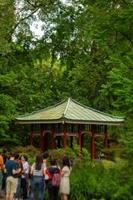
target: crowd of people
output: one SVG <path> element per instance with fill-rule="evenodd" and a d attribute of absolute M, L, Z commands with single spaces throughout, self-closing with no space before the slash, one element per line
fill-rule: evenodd
<path fill-rule="evenodd" d="M 46 195 L 49 200 L 68 200 L 68 196 L 70 193 L 70 182 L 69 178 L 71 171 L 71 166 L 69 158 L 66 156 L 64 156 L 61 162 L 61 166 L 58 165 L 57 161 L 53 157 L 49 158 L 48 152 L 44 152 L 43 154 L 39 155 L 36 156 L 35 161 L 32 165 L 29 164 L 28 159 L 26 155 L 19 155 L 15 153 L 11 153 L 8 157 L 4 154 L 0 152 L 0 195 L 5 192 L 5 199 L 8 200 L 45 200 Z"/>

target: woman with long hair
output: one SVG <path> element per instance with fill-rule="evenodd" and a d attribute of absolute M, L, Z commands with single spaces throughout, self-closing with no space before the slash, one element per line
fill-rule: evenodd
<path fill-rule="evenodd" d="M 36 160 L 35 162 L 31 167 L 31 173 L 32 177 L 31 184 L 31 190 L 30 199 L 33 200 L 34 200 L 37 193 L 38 197 L 37 199 L 39 200 L 43 200 L 44 194 L 44 168 L 45 167 L 43 163 L 43 157 L 41 155 L 37 155 L 39 156 L 36 156 Z"/>
<path fill-rule="evenodd" d="M 69 178 L 71 170 L 70 161 L 68 157 L 66 156 L 62 159 L 62 163 L 61 176 L 60 187 L 59 191 L 61 196 L 61 200 L 68 200 L 68 196 L 70 193 L 70 182 Z"/>

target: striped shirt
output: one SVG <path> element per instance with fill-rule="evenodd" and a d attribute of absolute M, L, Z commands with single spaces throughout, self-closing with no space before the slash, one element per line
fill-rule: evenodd
<path fill-rule="evenodd" d="M 31 173 L 32 171 L 33 176 L 44 176 L 44 169 L 45 167 L 44 162 L 42 165 L 40 170 L 36 170 L 35 167 L 35 163 L 34 163 L 31 168 Z"/>

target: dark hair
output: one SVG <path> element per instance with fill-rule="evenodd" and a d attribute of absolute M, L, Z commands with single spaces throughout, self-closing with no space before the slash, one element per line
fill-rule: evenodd
<path fill-rule="evenodd" d="M 9 153 L 9 154 L 10 159 L 12 157 L 14 157 L 15 159 L 16 153 L 12 152 Z"/>
<path fill-rule="evenodd" d="M 43 162 L 43 157 L 41 155 L 37 155 L 36 157 L 35 168 L 37 170 L 41 170 Z"/>
<path fill-rule="evenodd" d="M 50 161 L 50 163 L 53 167 L 53 165 L 57 165 L 56 159 L 52 158 Z"/>
<path fill-rule="evenodd" d="M 43 158 L 43 159 L 47 159 L 49 157 L 49 153 L 46 151 L 45 153 L 44 151 Z"/>
<path fill-rule="evenodd" d="M 25 154 L 21 156 L 22 159 L 22 157 L 26 160 L 24 161 L 28 161 L 28 158 Z"/>
<path fill-rule="evenodd" d="M 64 158 L 63 156 L 62 163 L 62 167 L 67 166 L 70 168 L 70 161 L 68 157 L 66 155 Z"/>
<path fill-rule="evenodd" d="M 19 159 L 19 154 L 15 153 L 15 159 Z"/>

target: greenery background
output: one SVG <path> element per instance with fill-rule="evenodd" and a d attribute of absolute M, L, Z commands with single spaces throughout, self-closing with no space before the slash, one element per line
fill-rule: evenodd
<path fill-rule="evenodd" d="M 104 173 L 98 189 L 98 179 L 94 176 L 91 177 L 83 188 L 86 188 L 81 199 L 89 193 L 85 193 L 90 190 L 89 185 L 89 180 L 96 191 L 90 191 L 91 195 L 100 191 L 108 193 L 106 199 L 131 199 L 133 190 L 131 170 L 132 168 L 133 142 L 133 125 L 132 121 L 133 113 L 133 21 L 133 2 L 130 0 L 72 0 L 65 4 L 58 0 L 25 0 L 21 1 L 9 0 L 0 0 L 0 146 L 27 145 L 27 133 L 24 127 L 20 129 L 19 127 L 15 126 L 13 121 L 16 116 L 43 108 L 53 104 L 67 97 L 71 97 L 84 104 L 109 113 L 125 116 L 126 122 L 124 128 L 115 133 L 123 150 L 122 157 L 129 161 L 125 170 L 117 170 L 117 173 L 112 170 Z M 35 32 L 31 31 L 31 25 L 38 19 L 43 22 L 42 31 L 42 37 L 36 37 Z M 84 183 L 80 177 L 75 184 L 79 186 Z M 106 176 L 106 173 L 116 173 L 116 176 Z M 85 176 L 90 173 L 83 168 Z M 116 187 L 119 189 L 117 195 L 114 191 Z M 102 192 L 100 197 L 93 196 L 95 198 L 100 198 L 104 197 Z M 112 179 L 112 191 L 109 184 Z M 77 186 L 75 191 L 72 195 L 77 193 Z"/>

